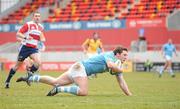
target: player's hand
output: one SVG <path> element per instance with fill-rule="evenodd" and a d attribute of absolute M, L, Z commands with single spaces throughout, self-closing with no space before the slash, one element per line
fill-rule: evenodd
<path fill-rule="evenodd" d="M 126 95 L 128 96 L 132 96 L 132 93 L 130 92 Z"/>
<path fill-rule="evenodd" d="M 32 40 L 34 38 L 30 36 L 26 39 L 28 40 Z"/>

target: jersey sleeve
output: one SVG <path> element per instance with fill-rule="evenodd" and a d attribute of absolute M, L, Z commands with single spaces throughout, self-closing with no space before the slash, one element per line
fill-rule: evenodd
<path fill-rule="evenodd" d="M 112 61 L 113 63 L 113 60 L 110 55 L 104 55 L 105 61 L 107 62 L 108 61 Z"/>
<path fill-rule="evenodd" d="M 22 33 L 26 33 L 28 30 L 28 24 L 27 23 L 25 24 L 20 28 L 19 32 Z"/>
<path fill-rule="evenodd" d="M 40 31 L 44 31 L 44 26 L 41 24 L 39 24 L 39 27 Z"/>

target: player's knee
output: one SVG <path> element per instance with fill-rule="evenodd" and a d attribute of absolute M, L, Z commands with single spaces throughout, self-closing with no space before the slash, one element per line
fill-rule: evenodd
<path fill-rule="evenodd" d="M 12 69 L 15 71 L 17 71 L 19 67 L 13 67 Z"/>
<path fill-rule="evenodd" d="M 15 65 L 12 69 L 15 71 L 17 71 L 20 67 L 20 65 Z"/>
<path fill-rule="evenodd" d="M 41 62 L 38 62 L 34 63 L 34 64 L 38 69 L 41 64 Z"/>
<path fill-rule="evenodd" d="M 51 85 L 54 86 L 60 85 L 57 79 L 55 79 L 51 81 Z"/>
<path fill-rule="evenodd" d="M 78 96 L 87 96 L 88 94 L 88 90 L 86 89 L 80 89 L 78 92 Z"/>

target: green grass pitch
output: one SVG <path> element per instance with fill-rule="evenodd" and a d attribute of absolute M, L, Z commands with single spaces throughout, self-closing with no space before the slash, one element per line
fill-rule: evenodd
<path fill-rule="evenodd" d="M 0 109 L 180 109 L 180 73 L 176 73 L 176 77 L 172 78 L 166 73 L 161 77 L 163 78 L 158 78 L 158 75 L 155 73 L 139 73 L 141 72 L 125 73 L 124 76 L 126 81 L 129 87 L 133 94 L 131 97 L 125 96 L 119 87 L 114 76 L 112 76 L 108 73 L 100 74 L 99 73 L 98 78 L 96 78 L 89 80 L 89 95 L 84 97 L 80 97 L 73 95 L 69 94 L 65 94 L 59 93 L 58 95 L 51 97 L 47 97 L 46 95 L 53 87 L 44 84 L 38 83 L 39 84 L 33 83 L 30 87 L 25 84 L 27 83 L 16 83 L 15 80 L 20 76 L 25 75 L 22 73 L 16 73 L 11 82 L 10 89 L 4 89 L 4 82 L 7 76 L 7 72 L 0 72 Z M 41 72 L 41 75 L 50 75 L 56 77 L 61 73 L 55 72 Z"/>

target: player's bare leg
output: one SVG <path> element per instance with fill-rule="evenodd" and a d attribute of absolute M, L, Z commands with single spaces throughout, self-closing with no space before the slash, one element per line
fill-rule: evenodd
<path fill-rule="evenodd" d="M 40 68 L 38 67 L 42 64 L 41 63 L 40 57 L 38 53 L 33 53 L 35 54 L 31 54 L 30 57 L 33 61 L 34 62 L 31 68 L 30 69 L 31 72 L 35 72 Z"/>
<path fill-rule="evenodd" d="M 74 82 L 79 86 L 79 90 L 77 94 L 77 95 L 81 96 L 85 96 L 88 95 L 88 78 L 86 77 L 76 77 L 75 79 L 74 77 Z"/>
<path fill-rule="evenodd" d="M 62 86 L 71 84 L 74 82 L 70 79 L 69 79 L 68 75 L 65 73 L 63 73 L 63 74 L 58 77 L 59 78 L 55 78 L 48 76 L 40 76 L 40 78 L 39 82 L 42 83 L 48 84 L 54 86 L 60 86 L 58 85 Z"/>
<path fill-rule="evenodd" d="M 53 96 L 60 92 L 70 93 L 76 95 L 80 96 L 84 96 L 88 95 L 88 78 L 86 77 L 77 77 L 73 79 L 73 80 L 75 84 L 76 85 L 64 86 L 57 86 L 52 89 L 47 95 L 48 96 Z"/>
<path fill-rule="evenodd" d="M 169 64 L 168 67 L 168 71 L 171 76 L 171 77 L 175 77 L 175 75 L 172 69 L 172 62 L 170 61 L 167 63 Z"/>
<path fill-rule="evenodd" d="M 169 61 L 166 61 L 166 62 L 163 68 L 161 70 L 160 68 L 159 77 L 161 77 L 163 73 L 166 69 L 167 69 L 169 65 Z"/>
<path fill-rule="evenodd" d="M 34 75 L 32 75 L 24 77 L 22 77 L 18 78 L 16 82 L 23 82 L 21 81 L 32 83 L 30 82 L 35 82 L 42 83 L 54 86 L 60 85 L 64 86 L 62 85 L 68 85 L 74 82 L 70 79 L 69 78 L 66 73 L 64 73 L 61 75 L 57 78 L 56 78 L 49 76 L 44 75 L 46 76 Z"/>
<path fill-rule="evenodd" d="M 59 79 L 58 77 L 58 82 L 60 86 L 56 87 L 55 87 L 46 95 L 48 96 L 52 96 L 60 92 L 70 93 L 76 95 L 83 96 L 87 95 L 88 89 L 88 79 L 85 73 L 85 70 L 83 66 L 79 63 L 75 63 L 68 71 L 64 73 L 64 75 L 66 79 L 66 80 L 70 81 L 69 80 L 73 83 L 74 83 L 73 85 L 65 86 L 64 85 L 66 84 L 61 84 L 63 80 L 62 75 Z"/>

